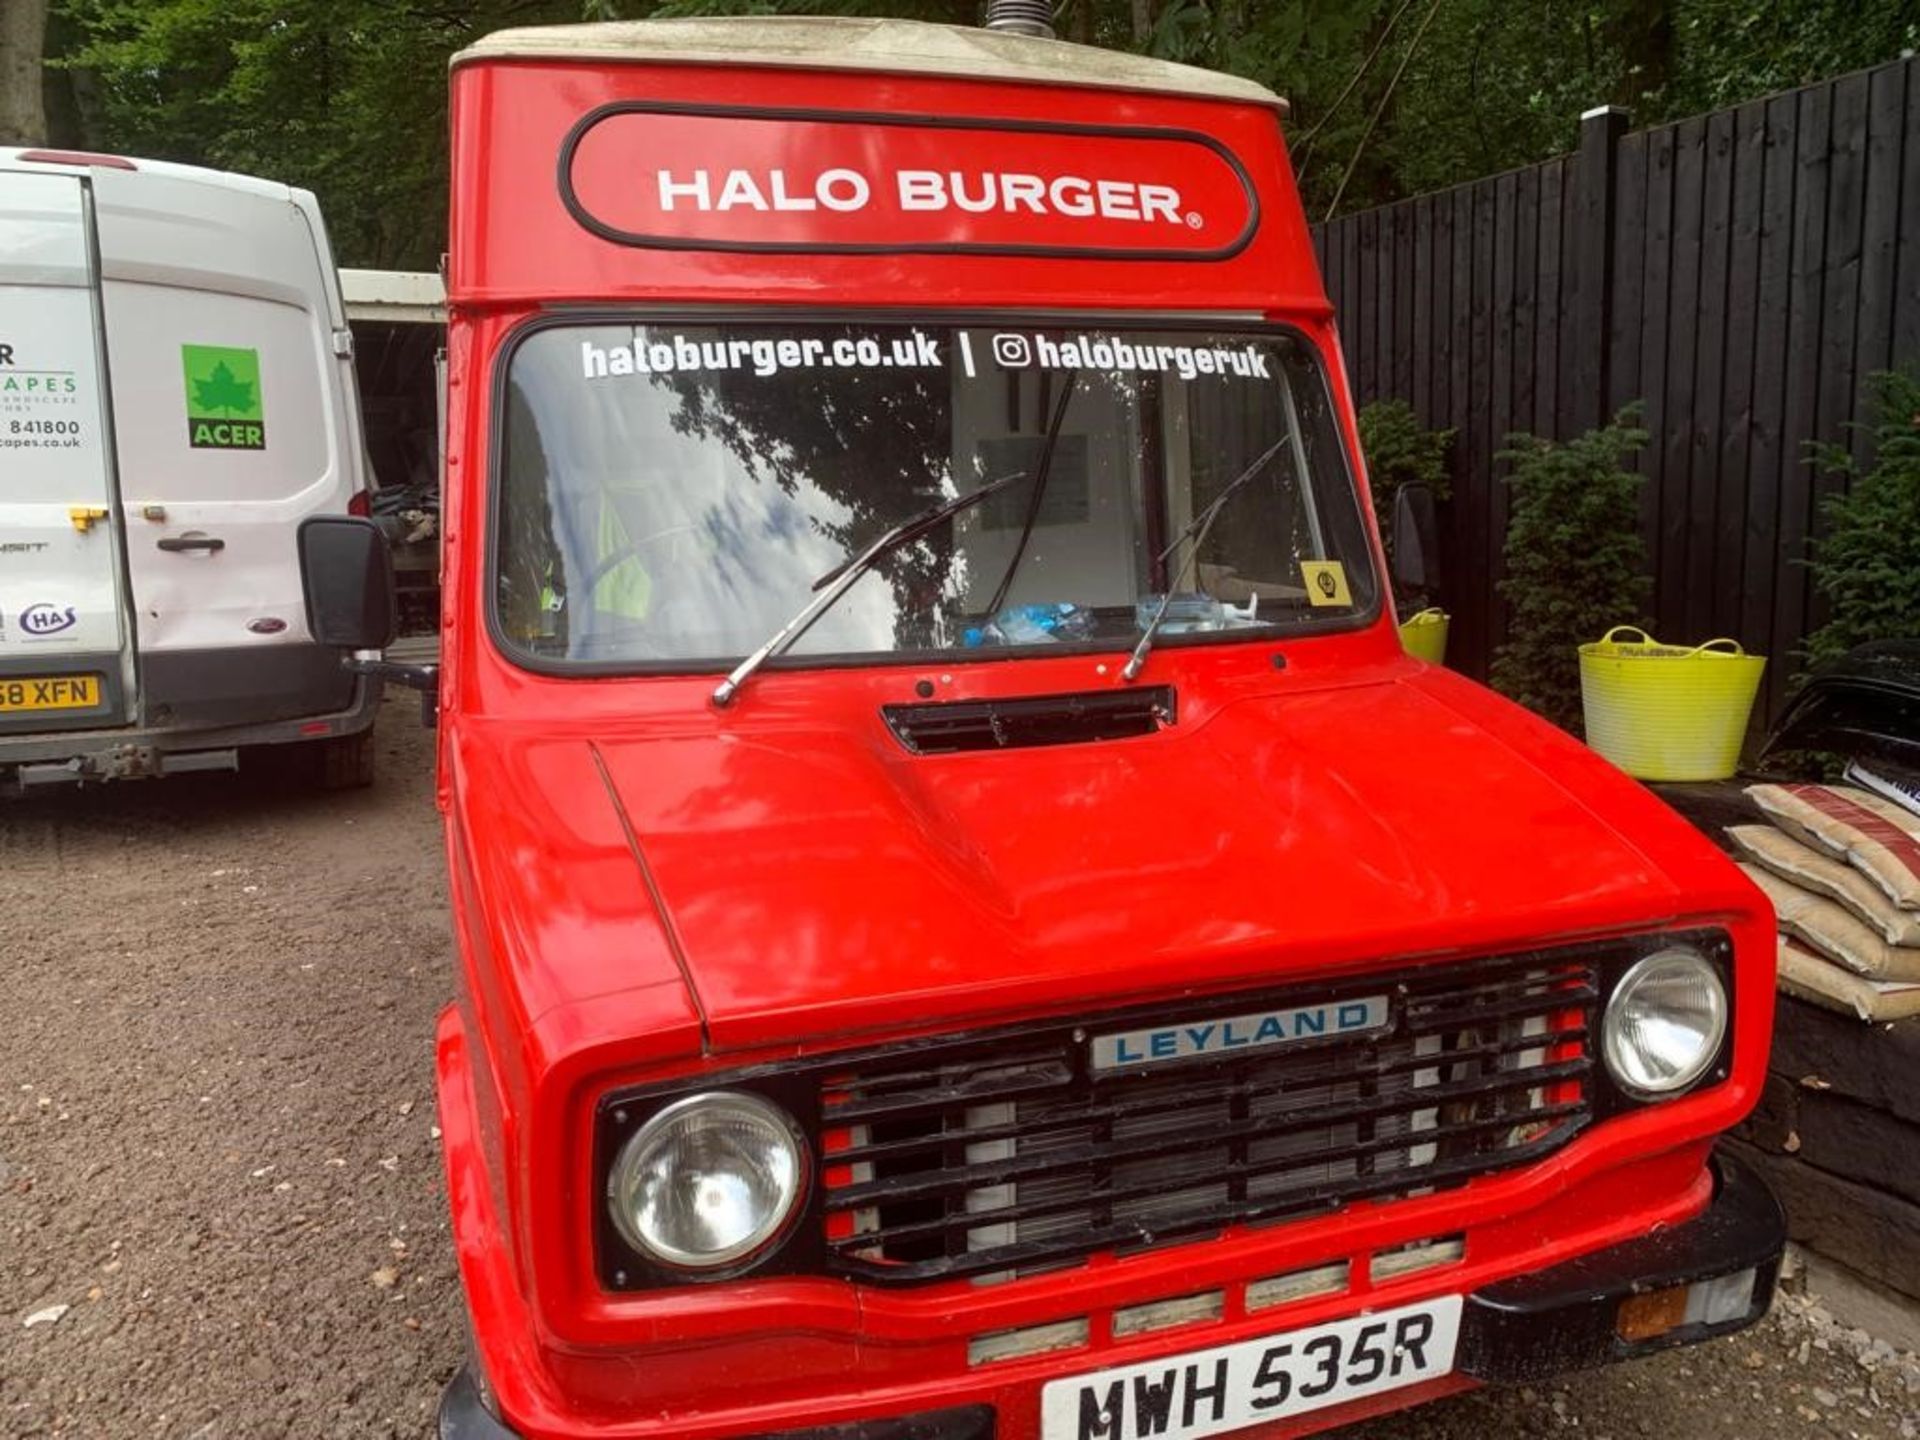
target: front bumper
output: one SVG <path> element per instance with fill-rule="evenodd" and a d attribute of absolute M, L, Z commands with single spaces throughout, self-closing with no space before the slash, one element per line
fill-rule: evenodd
<path fill-rule="evenodd" d="M 1610 1363 L 1739 1331 L 1763 1318 L 1771 1302 L 1786 1240 L 1786 1219 L 1780 1204 L 1756 1172 L 1726 1154 L 1714 1157 L 1715 1193 L 1709 1208 L 1691 1221 L 1537 1272 L 1487 1287 L 1469 1296 L 1457 1364 L 1461 1372 L 1481 1382 L 1510 1384 L 1536 1381 L 1560 1372 Z M 1721 1323 L 1682 1326 L 1654 1338 L 1628 1342 L 1615 1332 L 1621 1302 L 1636 1296 L 1747 1272 L 1755 1272 L 1752 1300 L 1744 1314 Z"/>
<path fill-rule="evenodd" d="M 1690 1221 L 1555 1266 L 1481 1288 L 1467 1296 L 1456 1362 L 1457 1373 L 1471 1382 L 1502 1384 L 1534 1382 L 1565 1371 L 1602 1365 L 1739 1331 L 1761 1319 L 1770 1306 L 1786 1239 L 1786 1220 L 1780 1205 L 1756 1173 L 1728 1155 L 1714 1158 L 1715 1193 L 1707 1209 Z M 1627 1341 L 1616 1332 L 1621 1304 L 1635 1297 L 1749 1272 L 1754 1273 L 1751 1298 L 1743 1313 L 1722 1320 L 1681 1325 L 1651 1338 Z M 782 1432 L 759 1440 L 994 1440 L 997 1428 L 990 1406 L 968 1406 L 882 1420 Z M 441 1440 L 522 1440 L 519 1434 L 485 1409 L 470 1372 L 462 1369 L 448 1386 L 439 1413 Z M 1342 1422 L 1338 1411 L 1321 1412 L 1329 1425 Z"/>
<path fill-rule="evenodd" d="M 970 1406 L 884 1420 L 785 1432 L 765 1440 L 995 1440 L 994 1410 L 988 1406 Z M 439 1440 L 522 1440 L 521 1434 L 505 1425 L 485 1408 L 470 1370 L 464 1368 L 456 1373 L 443 1395 L 438 1420 Z"/>

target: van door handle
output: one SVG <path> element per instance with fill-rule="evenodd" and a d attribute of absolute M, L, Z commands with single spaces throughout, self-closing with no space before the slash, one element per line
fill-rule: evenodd
<path fill-rule="evenodd" d="M 191 551 L 201 551 L 216 552 L 223 550 L 225 543 L 223 539 L 206 535 L 190 534 L 185 536 L 160 538 L 156 543 L 160 550 L 172 553 Z"/>

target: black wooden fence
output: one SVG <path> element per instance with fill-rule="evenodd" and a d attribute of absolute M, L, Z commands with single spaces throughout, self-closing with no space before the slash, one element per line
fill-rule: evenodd
<path fill-rule="evenodd" d="M 1771 658 L 1766 708 L 1776 709 L 1802 639 L 1824 616 L 1803 561 L 1833 480 L 1806 462 L 1810 439 L 1863 443 L 1848 423 L 1869 417 L 1867 379 L 1875 371 L 1920 362 L 1920 60 L 1911 59 L 1657 129 L 1627 134 L 1625 114 L 1605 109 L 1586 116 L 1577 154 L 1321 225 L 1314 233 L 1358 400 L 1404 397 L 1429 426 L 1455 428 L 1454 497 L 1446 512 L 1447 604 L 1454 616 L 1448 661 L 1482 678 L 1506 625 L 1497 589 L 1508 502 L 1497 452 L 1513 430 L 1566 438 L 1639 399 L 1652 437 L 1638 464 L 1647 478 L 1642 522 L 1655 577 L 1655 629 L 1662 639 L 1697 641 L 1727 634 Z"/>

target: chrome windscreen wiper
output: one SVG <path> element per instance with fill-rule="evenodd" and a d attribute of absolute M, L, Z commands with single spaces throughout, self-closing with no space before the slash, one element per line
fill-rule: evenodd
<path fill-rule="evenodd" d="M 1189 539 L 1193 537 L 1194 542 L 1178 573 L 1169 578 L 1159 606 L 1143 632 L 1121 675 L 1122 681 L 1132 681 L 1140 673 L 1155 634 L 1164 619 L 1171 601 L 1187 571 L 1195 562 L 1215 521 L 1230 498 L 1255 477 L 1291 438 L 1290 431 L 1253 462 L 1196 515 L 1156 558 L 1156 564 L 1161 564 Z"/>
<path fill-rule="evenodd" d="M 712 703 L 717 707 L 727 707 L 747 679 L 768 660 L 784 653 L 880 559 L 1003 489 L 1029 476 L 1025 470 L 993 479 L 964 494 L 949 499 L 907 518 L 878 537 L 865 549 L 813 581 L 814 598 L 766 642 L 746 658 L 712 691 Z"/>

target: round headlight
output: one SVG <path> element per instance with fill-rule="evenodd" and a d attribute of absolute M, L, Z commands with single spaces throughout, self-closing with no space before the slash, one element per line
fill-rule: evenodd
<path fill-rule="evenodd" d="M 1609 1001 L 1603 1024 L 1603 1051 L 1610 1072 L 1626 1091 L 1646 1098 L 1681 1092 L 1695 1083 L 1718 1056 L 1728 1025 L 1728 1000 L 1718 969 L 1697 951 L 1675 948 L 1656 952 L 1635 963 L 1622 978 Z"/>
<path fill-rule="evenodd" d="M 779 1235 L 795 1211 L 805 1189 L 806 1153 L 791 1119 L 759 1097 L 730 1091 L 695 1095 L 668 1106 L 645 1123 L 622 1148 L 609 1176 L 608 1197 L 614 1224 L 634 1248 L 662 1265 L 683 1269 L 711 1269 L 731 1265 L 761 1250 Z"/>

